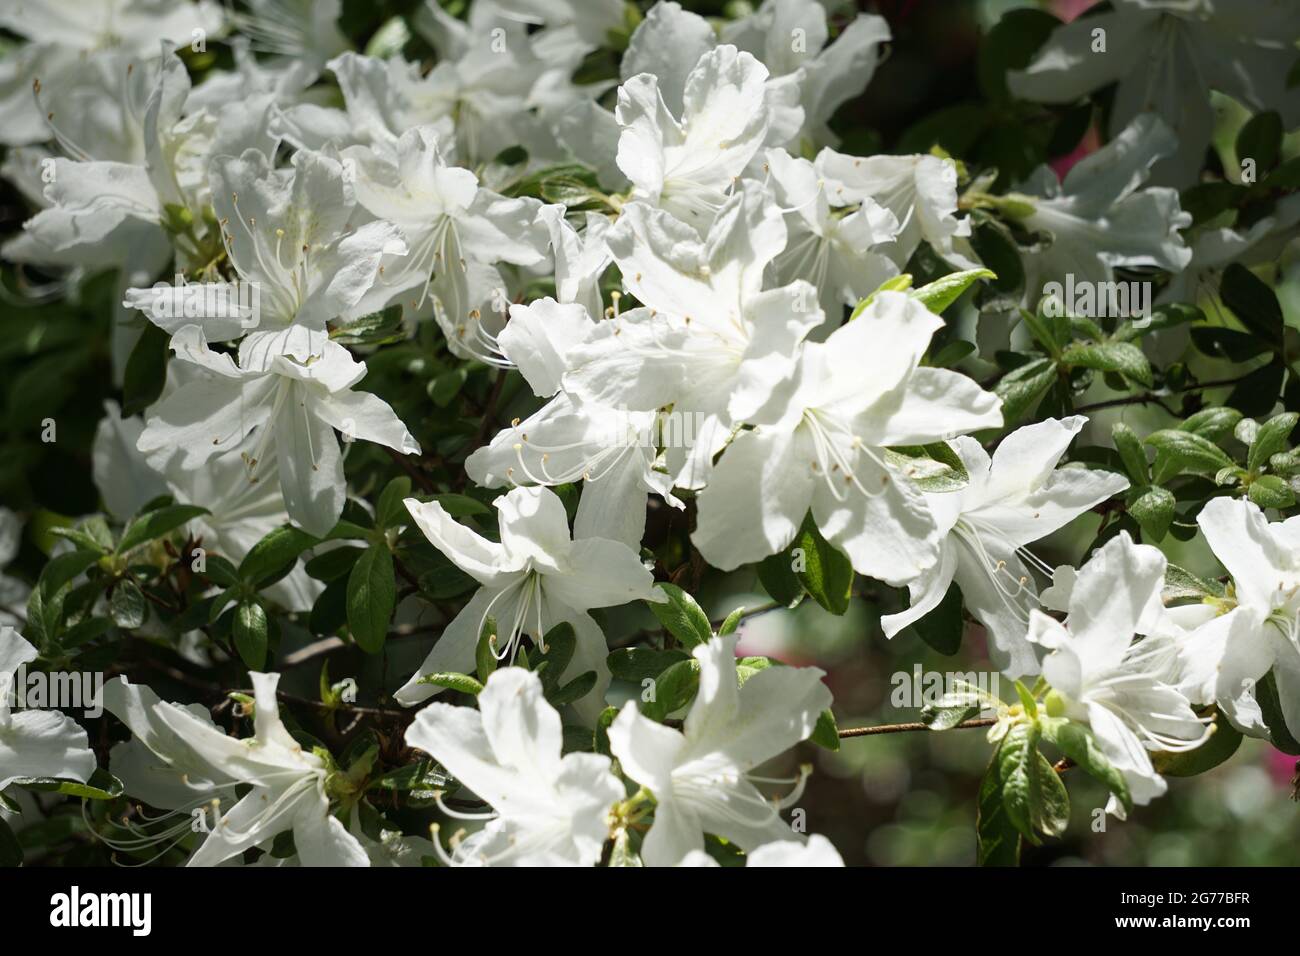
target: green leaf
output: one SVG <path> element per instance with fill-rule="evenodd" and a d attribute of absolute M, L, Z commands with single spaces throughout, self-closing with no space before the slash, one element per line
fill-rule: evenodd
<path fill-rule="evenodd" d="M 207 508 L 190 505 L 170 505 L 156 509 L 138 517 L 129 524 L 117 546 L 116 553 L 124 554 L 141 545 L 165 535 L 195 518 L 209 513 Z"/>
<path fill-rule="evenodd" d="M 559 687 L 559 683 L 574 657 L 577 646 L 576 634 L 572 625 L 567 622 L 561 622 L 545 633 L 542 643 L 543 649 L 533 662 L 533 669 L 540 677 L 548 697 Z"/>
<path fill-rule="evenodd" d="M 1024 838 L 1035 844 L 1040 842 L 1036 831 L 1035 822 L 1038 816 L 1039 788 L 1036 778 L 1037 744 L 1040 733 L 1038 722 L 1020 722 L 1011 727 L 1002 741 L 996 755 L 1004 805 L 1010 821 Z"/>
<path fill-rule="evenodd" d="M 829 708 L 820 713 L 809 740 L 815 744 L 829 751 L 838 751 L 840 747 L 838 728 L 833 713 Z"/>
<path fill-rule="evenodd" d="M 777 602 L 788 607 L 796 603 L 804 592 L 803 587 L 793 569 L 793 560 L 789 547 L 786 550 L 770 556 L 758 563 L 757 570 L 759 580 L 766 592 Z"/>
<path fill-rule="evenodd" d="M 921 446 L 904 446 L 885 449 L 885 460 L 902 472 L 906 479 L 923 491 L 937 493 L 961 490 L 969 483 L 969 475 L 960 457 L 944 441 Z"/>
<path fill-rule="evenodd" d="M 1131 794 L 1123 774 L 1115 768 L 1097 746 L 1091 731 L 1087 726 L 1061 718 L 1047 718 L 1042 723 L 1044 737 L 1057 747 L 1062 753 L 1087 773 L 1101 782 L 1119 799 L 1126 809 L 1132 810 Z"/>
<path fill-rule="evenodd" d="M 1190 416 L 1179 426 L 1179 430 L 1188 431 L 1213 442 L 1218 440 L 1231 432 L 1242 418 L 1241 412 L 1233 408 L 1222 406 L 1215 406 L 1198 412 Z"/>
<path fill-rule="evenodd" d="M 468 373 L 466 368 L 461 366 L 441 374 L 430 381 L 427 390 L 428 395 L 439 408 L 445 408 L 459 394 L 467 379 Z"/>
<path fill-rule="evenodd" d="M 1004 420 L 1008 426 L 1020 421 L 1036 404 L 1049 387 L 1058 379 L 1056 369 L 1050 360 L 1044 358 L 1028 362 L 1004 376 L 994 388 L 994 392 L 1002 399 Z"/>
<path fill-rule="evenodd" d="M 142 626 L 147 616 L 146 600 L 138 585 L 133 580 L 123 579 L 115 586 L 109 600 L 110 616 L 117 627 L 124 629 L 134 629 Z"/>
<path fill-rule="evenodd" d="M 1248 159 L 1255 162 L 1257 175 L 1272 169 L 1277 164 L 1280 154 L 1284 130 L 1280 115 L 1276 111 L 1268 110 L 1257 114 L 1244 124 L 1238 133 L 1235 146 L 1238 163 Z"/>
<path fill-rule="evenodd" d="M 476 676 L 483 684 L 496 671 L 499 662 L 496 653 L 497 625 L 494 616 L 486 615 L 477 643 L 475 656 L 476 664 Z"/>
<path fill-rule="evenodd" d="M 912 278 L 911 274 L 900 274 L 886 280 L 873 292 L 868 295 L 859 302 L 850 315 L 850 321 L 856 319 L 874 300 L 877 294 L 886 291 L 906 291 L 911 288 Z"/>
<path fill-rule="evenodd" d="M 1146 485 L 1149 481 L 1149 466 L 1145 451 L 1140 438 L 1128 425 L 1122 422 L 1116 422 L 1112 427 L 1112 438 L 1120 455 L 1131 481 L 1136 485 Z"/>
<path fill-rule="evenodd" d="M 1267 342 L 1280 346 L 1283 330 L 1283 314 L 1276 295 L 1268 285 L 1239 263 L 1232 263 L 1225 268 L 1220 285 L 1220 295 L 1226 305 L 1247 329 Z"/>
<path fill-rule="evenodd" d="M 1285 753 L 1292 755 L 1300 755 L 1300 743 L 1293 735 L 1286 722 L 1275 678 L 1271 671 L 1259 680 L 1255 687 L 1255 698 L 1261 709 L 1264 722 L 1268 728 L 1273 746 Z"/>
<path fill-rule="evenodd" d="M 254 544 L 239 565 L 238 574 L 241 579 L 257 587 L 281 577 L 294 565 L 302 552 L 318 543 L 315 537 L 291 525 L 284 525 L 274 529 Z"/>
<path fill-rule="evenodd" d="M 1154 477 L 1159 482 L 1184 472 L 1199 474 L 1215 473 L 1234 464 L 1224 451 L 1208 439 L 1197 434 L 1179 429 L 1163 429 L 1148 436 L 1145 441 L 1156 449 L 1157 455 Z"/>
<path fill-rule="evenodd" d="M 391 343 L 405 339 L 405 334 L 402 323 L 403 309 L 402 305 L 396 304 L 379 311 L 367 314 L 347 323 L 337 326 L 330 331 L 330 339 L 343 346 L 372 346 Z"/>
<path fill-rule="evenodd" d="M 1150 364 L 1141 348 L 1129 342 L 1111 341 L 1098 343 L 1075 342 L 1063 351 L 1061 359 L 1069 365 L 1122 374 L 1129 380 L 1148 387 L 1154 383 Z"/>
<path fill-rule="evenodd" d="M 245 666 L 252 671 L 261 671 L 265 667 L 268 645 L 268 623 L 265 611 L 256 601 L 243 601 L 236 607 L 232 630 L 236 648 Z"/>
<path fill-rule="evenodd" d="M 1259 427 L 1254 440 L 1250 447 L 1247 460 L 1247 468 L 1251 471 L 1257 471 L 1266 464 L 1273 455 L 1282 452 L 1288 447 L 1290 435 L 1300 420 L 1300 415 L 1295 412 L 1284 412 L 1271 418 Z"/>
<path fill-rule="evenodd" d="M 47 595 L 53 595 L 85 570 L 97 563 L 100 557 L 99 553 L 90 551 L 74 551 L 54 556 L 41 571 L 38 583 Z"/>
<path fill-rule="evenodd" d="M 439 672 L 422 676 L 417 683 L 441 686 L 471 695 L 478 695 L 483 689 L 483 684 L 474 678 L 466 674 L 451 672 Z"/>
<path fill-rule="evenodd" d="M 1178 566 L 1171 563 L 1166 566 L 1165 580 L 1162 596 L 1165 601 L 1189 598 L 1201 599 L 1205 597 L 1224 597 L 1225 587 L 1217 581 L 1205 580 Z"/>
<path fill-rule="evenodd" d="M 674 664 L 691 660 L 691 654 L 676 648 L 662 650 L 642 647 L 616 649 L 607 656 L 607 664 L 614 678 L 639 684 L 645 680 L 657 678 L 661 673 Z"/>
<path fill-rule="evenodd" d="M 960 648 L 964 632 L 963 601 L 959 586 L 955 582 L 950 585 L 944 598 L 935 608 L 911 625 L 916 634 L 929 646 L 939 653 L 950 656 L 957 653 Z"/>
<path fill-rule="evenodd" d="M 584 697 L 594 689 L 597 679 L 596 671 L 587 671 L 552 692 L 547 699 L 556 708 L 568 705 Z"/>
<path fill-rule="evenodd" d="M 4 818 L 0 816 L 0 867 L 9 868 L 21 867 L 24 859 L 23 850 L 11 828 Z"/>
<path fill-rule="evenodd" d="M 68 796 L 96 800 L 113 800 L 123 795 L 124 787 L 121 781 L 107 771 L 97 768 L 86 783 L 52 778 L 18 778 L 14 783 L 25 788 L 45 792 L 52 792 Z"/>
<path fill-rule="evenodd" d="M 1152 762 L 1157 772 L 1165 776 L 1186 777 L 1201 774 L 1221 764 L 1234 755 L 1241 745 L 1243 735 L 1220 713 L 1216 711 L 1212 734 L 1205 743 L 1193 750 L 1175 753 L 1158 752 L 1151 755 Z"/>
<path fill-rule="evenodd" d="M 311 558 L 304 566 L 305 572 L 313 579 L 328 583 L 338 579 L 348 574 L 356 561 L 365 552 L 363 548 L 352 546 L 339 546 L 320 553 Z"/>
<path fill-rule="evenodd" d="M 735 631 L 744 617 L 746 609 L 742 606 L 735 609 L 724 619 L 717 632 L 719 636 L 727 636 Z"/>
<path fill-rule="evenodd" d="M 409 517 L 404 501 L 411 494 L 411 479 L 403 475 L 391 480 L 380 495 L 376 508 L 376 528 L 387 529 L 407 522 Z"/>
<path fill-rule="evenodd" d="M 662 722 L 671 714 L 683 708 L 691 701 L 698 689 L 700 668 L 698 660 L 688 659 L 671 665 L 655 678 L 649 688 L 651 700 L 641 700 L 641 712 L 651 719 Z"/>
<path fill-rule="evenodd" d="M 913 298 L 918 300 L 934 313 L 941 314 L 975 282 L 982 279 L 991 279 L 996 280 L 997 276 L 989 269 L 978 268 L 956 272 L 938 279 L 908 293 Z"/>
<path fill-rule="evenodd" d="M 810 512 L 805 518 L 792 550 L 793 570 L 806 591 L 824 608 L 833 614 L 842 615 L 848 610 L 854 574 L 850 561 L 846 556 L 823 539 Z"/>
<path fill-rule="evenodd" d="M 1267 474 L 1252 480 L 1248 489 L 1248 496 L 1250 500 L 1261 508 L 1271 508 L 1280 509 L 1289 508 L 1295 504 L 1296 498 L 1287 482 L 1279 476 Z"/>
<path fill-rule="evenodd" d="M 1001 747 L 994 754 L 982 779 L 979 792 L 976 827 L 978 844 L 978 866 L 1018 866 L 1021 838 L 1006 809 L 1003 798 L 1001 767 Z"/>
<path fill-rule="evenodd" d="M 492 509 L 476 499 L 466 495 L 453 493 L 442 493 L 431 497 L 452 517 L 459 518 L 480 515 L 491 514 Z"/>
<path fill-rule="evenodd" d="M 393 557 L 387 547 L 374 547 L 367 550 L 355 563 L 348 579 L 346 608 L 348 625 L 357 644 L 368 653 L 378 653 L 384 645 L 388 624 L 394 609 L 396 597 Z"/>
<path fill-rule="evenodd" d="M 970 241 L 980 260 L 998 276 L 980 295 L 980 301 L 987 307 L 1011 309 L 1019 301 L 1025 286 L 1025 271 L 1018 247 L 1006 228 L 989 221 L 977 226 L 972 233 Z"/>
<path fill-rule="evenodd" d="M 921 709 L 921 721 L 932 731 L 938 732 L 952 729 L 964 722 L 978 716 L 982 708 L 980 701 L 973 695 L 946 695 L 938 701 L 925 704 Z"/>
<path fill-rule="evenodd" d="M 110 554 L 113 549 L 113 539 L 107 525 L 99 515 L 83 522 L 78 527 L 65 527 L 57 526 L 50 528 L 50 534 L 70 541 L 79 548 L 91 551 L 101 555 Z"/>
<path fill-rule="evenodd" d="M 1160 486 L 1149 486 L 1128 507 L 1129 512 L 1142 528 L 1144 535 L 1155 541 L 1161 541 L 1167 533 L 1175 515 L 1176 500 L 1174 494 Z"/>
<path fill-rule="evenodd" d="M 692 597 L 676 585 L 664 583 L 657 586 L 667 598 L 667 602 L 659 603 L 647 601 L 648 605 L 662 626 L 686 647 L 693 647 L 706 642 L 712 637 L 713 631 L 708 617 Z"/>
<path fill-rule="evenodd" d="M 949 342 L 932 355 L 930 362 L 931 367 L 946 368 L 953 368 L 970 355 L 976 352 L 977 346 L 972 342 L 960 339 L 956 339 Z"/>

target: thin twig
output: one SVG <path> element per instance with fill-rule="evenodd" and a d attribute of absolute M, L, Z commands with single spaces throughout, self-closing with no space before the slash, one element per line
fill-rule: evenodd
<path fill-rule="evenodd" d="M 932 730 L 929 726 L 920 722 L 903 723 L 844 729 L 839 730 L 838 735 L 841 739 L 857 737 Z M 965 729 L 991 726 L 997 722 L 997 718 L 978 718 L 965 721 L 955 725 L 951 729 Z"/>

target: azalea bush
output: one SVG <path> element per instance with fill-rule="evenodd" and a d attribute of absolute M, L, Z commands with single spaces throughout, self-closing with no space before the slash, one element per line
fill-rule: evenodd
<path fill-rule="evenodd" d="M 7 864 L 835 866 L 859 856 L 819 769 L 895 734 L 958 737 L 985 769 L 960 805 L 969 863 L 1018 863 L 1028 847 L 1051 846 L 1073 821 L 1098 840 L 1193 778 L 1259 746 L 1300 755 L 1300 17 L 1269 0 L 1113 0 L 1099 5 L 623 0 L 43 0 L 0 6 L 5 456 L 0 461 L 0 862 Z M 915 692 L 907 720 L 863 721 L 868 678 Z M 854 621 L 834 666 L 807 648 Z"/>

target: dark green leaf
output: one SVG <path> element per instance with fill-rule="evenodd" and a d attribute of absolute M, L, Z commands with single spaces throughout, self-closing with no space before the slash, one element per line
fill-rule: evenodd
<path fill-rule="evenodd" d="M 793 570 L 806 591 L 825 609 L 836 615 L 843 615 L 848 609 L 854 575 L 850 561 L 844 554 L 825 541 L 810 513 L 805 518 L 792 550 Z"/>
<path fill-rule="evenodd" d="M 1276 295 L 1270 287 L 1245 267 L 1237 263 L 1232 263 L 1224 269 L 1220 285 L 1220 294 L 1224 302 L 1237 318 L 1252 332 L 1268 343 L 1280 344 L 1283 330 L 1283 315 Z"/>
<path fill-rule="evenodd" d="M 261 671 L 265 667 L 268 644 L 268 624 L 265 612 L 261 605 L 252 601 L 243 601 L 236 607 L 232 630 L 236 648 L 245 666 L 252 671 Z"/>
<path fill-rule="evenodd" d="M 963 606 L 961 591 L 957 584 L 953 583 L 938 606 L 921 618 L 912 624 L 912 628 L 923 641 L 937 652 L 946 655 L 956 654 L 960 648 L 964 631 Z"/>
<path fill-rule="evenodd" d="M 257 542 L 249 551 L 239 565 L 238 572 L 240 578 L 257 587 L 267 581 L 282 576 L 287 568 L 291 568 L 303 551 L 318 543 L 315 537 L 291 525 L 284 525 L 274 529 Z"/>
<path fill-rule="evenodd" d="M 1243 735 L 1220 713 L 1216 713 L 1212 734 L 1208 740 L 1194 750 L 1175 753 L 1161 752 L 1152 754 L 1152 763 L 1157 771 L 1165 776 L 1186 777 L 1201 774 L 1221 764 L 1233 756 L 1240 746 Z"/>
<path fill-rule="evenodd" d="M 378 653 L 384 645 L 388 624 L 394 610 L 396 595 L 393 558 L 387 547 L 371 547 L 357 560 L 348 578 L 347 599 L 347 617 L 348 625 L 357 644 L 368 653 Z"/>
<path fill-rule="evenodd" d="M 190 505 L 169 505 L 151 511 L 136 518 L 128 525 L 116 549 L 118 554 L 124 554 L 143 544 L 161 537 L 192 520 L 209 512 L 206 508 Z"/>

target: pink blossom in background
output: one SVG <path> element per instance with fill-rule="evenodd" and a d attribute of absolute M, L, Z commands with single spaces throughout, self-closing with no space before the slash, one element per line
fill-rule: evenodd
<path fill-rule="evenodd" d="M 1050 162 L 1051 167 L 1059 179 L 1063 180 L 1065 176 L 1073 166 L 1086 156 L 1098 149 L 1101 145 L 1101 139 L 1097 128 L 1094 124 L 1088 130 L 1073 151 Z"/>
<path fill-rule="evenodd" d="M 1076 18 L 1094 4 L 1098 0 L 1054 0 L 1050 5 L 1051 11 L 1068 23 Z"/>
<path fill-rule="evenodd" d="M 1300 759 L 1274 748 L 1269 750 L 1266 757 L 1266 764 L 1272 776 L 1279 782 L 1288 785 L 1297 773 L 1297 764 Z"/>

